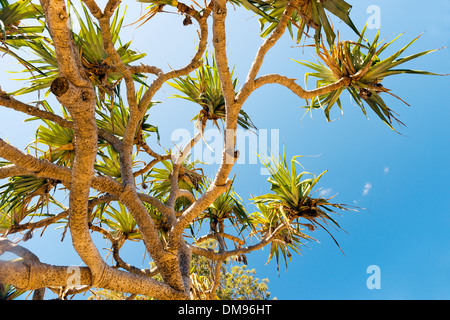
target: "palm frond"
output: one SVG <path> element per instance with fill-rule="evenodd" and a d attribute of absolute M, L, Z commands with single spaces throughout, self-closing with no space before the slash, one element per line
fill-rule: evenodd
<path fill-rule="evenodd" d="M 171 183 L 173 168 L 173 163 L 170 161 L 164 160 L 159 163 L 163 166 L 161 167 L 155 167 L 144 176 L 144 180 L 151 185 L 151 191 L 154 197 L 166 201 L 171 189 Z M 201 162 L 197 161 L 190 162 L 185 159 L 180 168 L 178 174 L 178 187 L 181 189 L 187 190 L 194 194 L 201 191 L 202 186 L 204 182 L 205 177 L 202 169 L 195 167 Z M 184 196 L 177 199 L 175 207 L 179 210 L 185 208 L 191 204 Z"/>
<path fill-rule="evenodd" d="M 42 33 L 44 30 L 44 23 L 39 19 L 43 17 L 43 13 L 41 7 L 30 0 L 23 0 L 10 4 L 5 0 L 0 3 L 0 27 L 1 31 L 0 40 L 0 51 L 11 56 L 24 66 L 28 71 L 32 70 L 42 74 L 41 70 L 25 59 L 18 54 L 17 49 L 26 46 L 31 41 L 43 38 Z M 37 25 L 26 26 L 23 21 L 32 21 L 37 22 Z"/>
<path fill-rule="evenodd" d="M 249 227 L 252 228 L 253 226 L 250 219 L 250 215 L 244 205 L 242 199 L 232 186 L 225 192 L 215 199 L 211 205 L 198 216 L 197 221 L 200 221 L 200 225 L 204 220 L 208 220 L 211 226 L 215 226 L 220 222 L 230 221 L 232 225 L 238 225 L 242 226 L 240 230 L 236 230 L 240 233 L 245 229 Z M 210 180 L 204 179 L 202 186 L 202 192 L 205 192 L 208 188 L 211 182 Z M 212 231 L 217 231 L 214 227 Z"/>
<path fill-rule="evenodd" d="M 113 65 L 103 47 L 103 41 L 100 28 L 92 19 L 86 7 L 82 4 L 84 16 L 78 13 L 70 0 L 68 6 L 70 14 L 70 20 L 76 19 L 80 26 L 79 32 L 72 31 L 75 44 L 80 54 L 82 63 L 86 73 L 101 95 L 109 94 L 112 95 L 114 89 L 122 79 L 122 75 L 115 70 Z M 51 40 L 42 41 L 40 38 L 29 42 L 28 46 L 37 58 L 30 61 L 40 70 L 40 74 L 34 75 L 28 78 L 18 80 L 29 80 L 31 85 L 11 93 L 17 95 L 24 94 L 38 90 L 48 89 L 53 81 L 59 74 L 56 56 Z M 117 10 L 113 18 L 111 25 L 111 31 L 113 42 L 120 57 L 126 66 L 127 65 L 144 57 L 145 53 L 138 53 L 130 49 L 131 42 L 124 44 L 121 43 L 119 36 L 122 27 L 125 11 L 119 16 L 120 10 Z M 135 81 L 143 83 L 143 76 L 136 73 L 133 77 Z"/>
<path fill-rule="evenodd" d="M 324 31 L 326 39 L 330 45 L 334 43 L 336 35 L 332 27 L 332 23 L 327 15 L 328 12 L 334 15 L 350 27 L 359 36 L 359 32 L 350 18 L 350 10 L 353 7 L 343 0 L 330 0 L 326 1 L 302 0 L 298 5 L 293 12 L 290 20 L 288 24 L 288 29 L 292 38 L 299 44 L 304 35 L 308 35 L 310 29 L 314 30 L 314 40 L 318 46 L 321 39 L 322 30 Z M 277 26 L 289 1 L 285 0 L 233 0 L 232 3 L 243 7 L 254 12 L 260 17 L 261 33 L 262 38 L 268 36 Z M 294 34 L 293 28 L 297 28 L 297 33 Z"/>
<path fill-rule="evenodd" d="M 215 126 L 220 129 L 217 120 L 225 120 L 225 100 L 223 96 L 221 84 L 215 58 L 214 51 L 210 59 L 206 51 L 203 59 L 204 63 L 200 68 L 196 70 L 194 76 L 189 75 L 175 79 L 169 83 L 172 87 L 178 90 L 182 94 L 176 94 L 171 97 L 181 98 L 196 103 L 202 107 L 201 111 L 192 119 L 202 123 L 202 129 L 208 120 L 212 121 Z M 238 119 L 238 124 L 243 128 L 247 130 L 256 129 L 249 116 L 241 109 Z M 233 78 L 233 85 L 236 90 L 237 78 Z"/>
<path fill-rule="evenodd" d="M 51 194 L 50 194 L 61 181 L 51 179 L 41 178 L 29 175 L 25 175 L 23 176 L 11 177 L 5 185 L 0 186 L 0 209 L 2 213 L 1 223 L 6 227 L 6 224 L 16 225 L 29 215 L 43 210 L 48 207 L 50 203 L 56 203 Z"/>
<path fill-rule="evenodd" d="M 111 230 L 110 231 L 113 236 L 117 238 L 120 237 L 131 240 L 142 239 L 139 230 L 137 229 L 137 225 L 132 216 L 128 211 L 124 205 L 118 202 L 118 209 L 111 205 L 107 208 L 109 209 L 105 211 L 102 216 L 101 222 L 109 226 Z"/>
<path fill-rule="evenodd" d="M 103 129 L 121 138 L 124 136 L 130 114 L 129 107 L 125 105 L 123 99 L 119 97 L 118 99 L 109 98 L 102 101 L 98 100 L 96 111 L 98 117 L 97 122 L 98 127 Z M 158 141 L 160 139 L 158 127 L 150 124 L 147 122 L 148 118 L 148 114 L 146 114 L 143 119 L 141 124 L 136 132 L 136 138 L 140 135 L 144 139 L 148 137 L 152 134 L 156 134 Z M 143 86 L 137 92 L 136 100 L 139 101 Z M 147 107 L 147 111 L 158 102 L 152 102 Z"/>
<path fill-rule="evenodd" d="M 357 42 L 347 41 L 339 41 L 327 49 L 322 41 L 318 55 L 321 61 L 317 63 L 302 61 L 296 61 L 314 71 L 305 74 L 305 83 L 310 76 L 316 78 L 316 89 L 334 83 L 343 78 L 352 78 L 351 84 L 347 87 L 343 87 L 326 94 L 312 98 L 309 108 L 311 110 L 320 108 L 324 110 L 327 120 L 330 121 L 330 112 L 333 106 L 338 105 L 342 112 L 341 95 L 345 88 L 365 115 L 367 115 L 364 104 L 368 105 L 379 118 L 393 130 L 393 119 L 399 124 L 403 125 L 394 112 L 384 101 L 380 94 L 386 93 L 398 99 L 408 105 L 405 101 L 391 92 L 392 91 L 381 84 L 386 77 L 399 74 L 434 75 L 440 75 L 432 72 L 409 69 L 395 69 L 399 65 L 438 50 L 428 50 L 402 58 L 398 57 L 420 37 L 414 39 L 401 49 L 383 60 L 381 55 L 390 45 L 396 41 L 399 37 L 387 43 L 379 43 L 379 30 L 371 43 L 364 38 L 365 28 Z"/>
<path fill-rule="evenodd" d="M 340 229 L 339 223 L 330 215 L 338 210 L 348 210 L 348 206 L 330 202 L 331 199 L 313 197 L 314 189 L 317 184 L 326 171 L 317 176 L 305 171 L 297 173 L 296 165 L 299 164 L 294 156 L 288 164 L 284 151 L 278 159 L 272 158 L 271 163 L 267 160 L 263 162 L 270 174 L 269 179 L 271 193 L 251 198 L 259 211 L 252 214 L 252 219 L 258 233 L 263 237 L 274 233 L 280 227 L 279 232 L 272 243 L 269 258 L 276 257 L 278 267 L 278 258 L 283 257 L 286 263 L 290 255 L 289 248 L 298 254 L 304 240 L 309 241 L 316 240 L 304 232 L 305 226 L 310 232 L 319 227 L 328 232 L 335 242 L 339 246 L 327 228 L 329 223 L 335 228 Z"/>

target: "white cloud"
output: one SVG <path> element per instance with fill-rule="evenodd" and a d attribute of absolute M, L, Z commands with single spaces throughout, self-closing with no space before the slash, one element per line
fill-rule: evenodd
<path fill-rule="evenodd" d="M 323 189 L 319 191 L 319 195 L 321 198 L 325 198 L 330 196 L 332 191 L 332 188 L 327 188 L 329 189 Z"/>
<path fill-rule="evenodd" d="M 365 196 L 367 195 L 372 188 L 372 184 L 369 182 L 367 182 L 364 186 L 362 195 Z"/>
<path fill-rule="evenodd" d="M 384 167 L 384 174 L 387 174 L 389 172 L 390 168 L 388 167 Z"/>

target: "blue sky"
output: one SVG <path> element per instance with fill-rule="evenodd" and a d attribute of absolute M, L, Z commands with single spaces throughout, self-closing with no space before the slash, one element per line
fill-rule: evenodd
<path fill-rule="evenodd" d="M 382 84 L 409 103 L 411 108 L 393 98 L 385 97 L 390 106 L 407 126 L 400 128 L 402 135 L 396 134 L 369 112 L 368 120 L 351 101 L 343 99 L 343 114 L 333 113 L 334 122 L 327 122 L 321 110 L 304 116 L 304 102 L 282 87 L 268 86 L 255 92 L 243 107 L 259 129 L 279 129 L 280 145 L 285 145 L 287 158 L 297 155 L 310 155 L 299 160 L 307 171 L 318 174 L 328 169 L 319 186 L 330 195 L 337 194 L 334 201 L 366 208 L 357 212 L 344 212 L 337 220 L 345 231 L 332 232 L 345 254 L 344 256 L 325 232 L 317 231 L 312 235 L 321 242 L 308 244 L 300 256 L 294 255 L 286 270 L 282 264 L 278 275 L 274 261 L 266 265 L 269 249 L 248 255 L 249 268 L 256 268 L 258 278 L 269 278 L 269 292 L 279 299 L 450 299 L 450 229 L 449 182 L 448 121 L 450 114 L 447 94 L 450 87 L 450 77 L 395 76 Z M 371 5 L 378 5 L 381 15 L 381 37 L 390 40 L 403 32 L 397 47 L 393 45 L 390 52 L 406 44 L 420 33 L 424 34 L 404 55 L 449 46 L 450 36 L 450 4 L 447 0 L 423 1 L 363 1 L 353 2 L 351 17 L 360 30 L 370 16 L 366 9 Z M 140 29 L 124 28 L 124 37 L 133 38 L 133 47 L 148 54 L 146 62 L 166 68 L 182 66 L 194 52 L 197 35 L 194 26 L 183 27 L 179 16 L 169 14 L 153 20 Z M 229 9 L 228 38 L 229 60 L 242 84 L 261 40 L 257 21 L 248 11 Z M 192 128 L 190 120 L 198 109 L 193 105 L 166 97 L 172 92 L 168 86 L 156 97 L 164 103 L 151 110 L 150 124 L 159 125 L 163 146 L 171 145 L 168 138 L 176 128 Z M 290 59 L 315 61 L 311 53 L 296 46 L 287 35 L 268 54 L 260 74 L 277 73 L 298 79 L 299 84 L 304 85 L 303 76 L 306 69 Z M 78 264 L 82 263 L 70 247 L 70 239 L 60 242 L 60 231 L 47 230 L 42 239 L 37 234 L 26 245 L 46 263 L 63 264 Z M 243 199 L 269 192 L 267 177 L 260 175 L 261 164 L 235 165 L 236 189 Z M 33 139 L 34 123 L 23 124 L 23 115 L 1 108 L 0 136 L 23 148 Z M 409 63 L 405 67 L 450 74 L 449 49 L 444 49 Z M 369 290 L 365 284 L 369 275 L 366 271 L 371 264 L 379 266 L 381 273 L 381 288 Z M 143 261 L 142 253 L 132 243 L 123 258 L 138 265 Z M 0 83 L 3 90 L 10 91 L 17 85 L 9 82 L 11 75 L 1 72 Z M 343 23 L 334 26 L 339 30 L 341 39 L 357 39 Z M 131 1 L 124 1 L 132 18 L 138 16 L 140 8 L 133 10 Z M 177 119 L 169 123 L 166 117 L 177 113 Z M 366 36 L 371 40 L 376 30 L 368 30 Z M 9 64 L 3 64 L 2 69 L 12 70 Z M 100 241 L 99 248 L 106 246 Z"/>

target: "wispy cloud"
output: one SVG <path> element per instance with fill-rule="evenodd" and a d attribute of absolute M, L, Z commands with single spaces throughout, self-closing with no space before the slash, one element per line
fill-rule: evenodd
<path fill-rule="evenodd" d="M 384 174 L 387 174 L 389 172 L 390 168 L 388 167 L 384 167 Z"/>
<path fill-rule="evenodd" d="M 319 191 L 319 195 L 321 198 L 325 198 L 330 196 L 332 191 L 332 188 L 326 188 L 328 189 L 323 189 Z"/>
<path fill-rule="evenodd" d="M 369 182 L 367 182 L 364 186 L 362 194 L 364 196 L 366 196 L 372 188 L 372 184 Z"/>

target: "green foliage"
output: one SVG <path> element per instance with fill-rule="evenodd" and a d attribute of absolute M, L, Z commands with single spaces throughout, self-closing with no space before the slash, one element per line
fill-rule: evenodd
<path fill-rule="evenodd" d="M 342 111 L 342 106 L 340 98 L 343 91 L 347 90 L 356 103 L 367 116 L 364 104 L 368 105 L 382 121 L 388 125 L 393 131 L 392 120 L 394 119 L 401 124 L 394 114 L 381 97 L 381 93 L 387 93 L 401 100 L 382 85 L 382 81 L 387 77 L 394 75 L 403 74 L 436 75 L 438 74 L 425 71 L 408 69 L 396 69 L 397 66 L 435 51 L 430 50 L 411 55 L 403 58 L 398 57 L 420 37 L 414 39 L 401 49 L 383 60 L 381 55 L 390 45 L 396 41 L 399 37 L 387 43 L 379 43 L 379 30 L 371 43 L 364 38 L 365 28 L 357 42 L 347 41 L 338 42 L 328 48 L 322 43 L 317 53 L 322 62 L 315 63 L 303 61 L 296 61 L 314 71 L 305 74 L 305 82 L 310 77 L 317 77 L 316 87 L 320 88 L 333 83 L 345 77 L 351 77 L 352 81 L 350 86 L 337 89 L 329 93 L 311 99 L 310 109 L 324 108 L 326 117 L 330 121 L 330 110 L 336 103 Z"/>
<path fill-rule="evenodd" d="M 216 120 L 225 120 L 225 103 L 214 54 L 212 54 L 211 61 L 208 57 L 208 53 L 203 57 L 204 63 L 200 68 L 195 71 L 195 76 L 188 75 L 174 80 L 174 82 L 169 82 L 170 85 L 182 93 L 182 95 L 173 95 L 173 97 L 180 98 L 199 104 L 202 108 L 198 114 L 192 119 L 198 121 L 204 126 L 209 119 L 220 129 Z M 238 120 L 238 124 L 244 129 L 256 129 L 249 116 L 241 109 Z M 236 90 L 237 78 L 234 78 L 233 85 Z"/>
<path fill-rule="evenodd" d="M 288 23 L 288 29 L 292 37 L 298 44 L 305 34 L 308 36 L 310 29 L 314 30 L 314 39 L 317 45 L 318 45 L 322 36 L 321 34 L 323 30 L 329 44 L 333 44 L 336 35 L 332 27 L 332 23 L 328 17 L 327 12 L 332 14 L 346 24 L 357 34 L 359 33 L 349 16 L 352 6 L 343 0 L 329 0 L 325 1 L 305 0 L 301 0 L 293 12 Z M 255 13 L 259 20 L 261 28 L 261 37 L 268 37 L 277 26 L 289 1 L 287 0 L 231 0 L 232 5 L 241 6 Z M 158 13 L 163 11 L 164 6 L 178 7 L 179 2 L 175 0 L 138 0 L 139 2 L 151 4 L 146 8 L 147 12 L 138 20 L 142 25 Z M 298 28 L 296 34 L 294 34 L 294 28 Z M 195 4 L 198 3 L 191 1 Z"/>
<path fill-rule="evenodd" d="M 307 242 L 317 240 L 308 234 L 320 228 L 331 235 L 329 228 L 341 229 L 333 214 L 350 208 L 315 195 L 316 188 L 326 171 L 318 175 L 303 171 L 298 172 L 298 156 L 287 161 L 284 151 L 278 158 L 263 162 L 270 174 L 267 182 L 271 189 L 268 193 L 250 198 L 257 211 L 250 213 L 233 185 L 208 205 L 187 228 L 192 234 L 185 240 L 216 252 L 226 249 L 225 241 L 234 242 L 235 248 L 241 248 L 249 237 L 271 240 L 268 262 L 275 258 L 278 269 L 281 259 L 287 264 L 293 253 L 299 254 Z M 318 58 L 318 62 L 296 61 L 312 70 L 305 75 L 306 82 L 312 77 L 317 79 L 316 88 L 334 84 L 344 78 L 352 78 L 349 85 L 311 99 L 310 110 L 323 108 L 328 121 L 333 106 L 337 105 L 342 110 L 341 95 L 346 89 L 366 116 L 366 104 L 370 107 L 380 119 L 393 129 L 392 120 L 400 122 L 382 98 L 383 92 L 399 98 L 381 84 L 388 77 L 401 74 L 437 75 L 430 72 L 396 67 L 437 50 L 430 50 L 399 58 L 418 38 L 414 39 L 398 51 L 386 57 L 381 56 L 398 37 L 387 43 L 379 42 L 379 32 L 370 43 L 364 36 L 365 30 L 358 31 L 349 16 L 351 6 L 343 0 L 301 0 L 289 20 L 288 29 L 297 44 L 313 29 L 314 45 Z M 72 36 L 84 69 L 97 91 L 96 120 L 98 128 L 114 136 L 120 144 L 126 133 L 130 117 L 130 107 L 121 91 L 123 77 L 117 70 L 103 47 L 101 31 L 83 4 L 81 15 L 69 1 L 70 19 L 73 24 L 76 20 L 80 27 L 79 32 L 72 31 Z M 28 79 L 30 85 L 17 90 L 12 94 L 24 94 L 46 89 L 59 74 L 58 63 L 52 41 L 41 35 L 46 31 L 41 8 L 29 0 L 21 0 L 11 4 L 4 0 L 0 0 L 0 51 L 11 55 L 27 68 L 22 71 L 34 73 Z M 50 205 L 66 210 L 53 196 L 62 181 L 31 175 L 12 176 L 0 186 L 0 234 L 4 235 L 27 218 L 50 216 Z M 215 54 L 206 52 L 201 66 L 189 74 L 172 80 L 167 83 L 178 92 L 171 97 L 197 104 L 200 110 L 193 118 L 203 131 L 208 121 L 219 128 L 227 115 Z M 28 147 L 34 151 L 36 158 L 71 169 L 75 158 L 74 131 L 69 127 L 64 127 L 49 120 L 33 117 L 26 121 L 41 120 L 32 143 Z M 255 278 L 255 270 L 234 263 L 231 259 L 225 261 L 220 271 L 221 281 L 217 294 L 220 299 L 269 299 L 268 280 Z M 141 241 L 142 235 L 132 215 L 122 203 L 114 201 L 97 205 L 90 213 L 89 227 L 100 226 L 119 242 L 120 248 L 126 240 Z M 165 204 L 170 195 L 174 164 L 164 156 L 151 159 L 159 161 L 148 172 L 142 173 L 142 192 Z M 267 37 L 276 29 L 289 0 L 230 0 L 232 4 L 243 7 L 257 14 L 261 27 L 261 37 Z M 179 189 L 190 192 L 197 200 L 208 191 L 212 181 L 207 178 L 198 161 L 184 161 L 179 169 L 177 180 Z M 191 261 L 191 274 L 192 292 L 196 299 L 206 299 L 215 280 L 214 271 L 217 261 L 194 255 Z M 121 157 L 111 143 L 99 137 L 96 161 L 94 167 L 96 173 L 122 182 Z M 152 164 L 140 154 L 148 138 L 155 136 L 160 143 L 159 129 L 150 123 L 149 111 L 157 104 L 153 101 L 144 107 L 145 114 L 133 137 L 132 165 L 135 170 L 141 163 Z M 119 36 L 123 27 L 125 11 L 117 10 L 111 20 L 112 42 L 126 67 L 146 56 L 131 49 L 131 41 L 123 44 Z M 157 230 L 162 244 L 167 246 L 170 229 L 166 216 L 154 206 L 144 202 L 145 207 Z M 359 35 L 358 41 L 339 41 L 328 14 L 338 18 Z M 157 14 L 166 6 L 177 8 L 180 3 L 175 0 L 139 0 L 151 4 L 139 21 L 143 23 Z M 144 76 L 137 73 L 132 78 L 140 87 L 135 93 L 137 106 L 149 87 Z M 173 213 L 178 218 L 192 203 L 190 197 L 182 196 L 176 200 Z M 248 114 L 240 109 L 237 125 L 247 130 L 256 129 Z M 106 290 L 95 291 L 97 299 L 126 299 L 126 295 Z M 0 288 L 0 299 L 13 298 L 23 293 L 3 284 Z M 16 49 L 27 49 L 36 57 L 27 61 L 17 55 Z M 47 101 L 41 100 L 35 104 L 48 113 L 56 114 Z M 73 121 L 63 105 L 60 114 L 65 121 Z M 236 96 L 238 81 L 232 69 L 232 83 Z M 241 262 L 247 262 L 243 253 L 233 258 Z M 38 26 L 24 26 L 23 20 L 36 22 Z M 203 245 L 204 239 L 216 239 Z M 136 299 L 149 299 L 138 295 Z M 0 167 L 10 163 L 0 162 Z"/>
<path fill-rule="evenodd" d="M 71 167 L 75 156 L 73 138 L 73 130 L 66 128 L 64 128 L 47 120 L 43 120 L 47 126 L 39 126 L 36 132 L 36 139 L 35 141 L 48 146 L 48 150 L 44 152 L 43 157 L 51 162 L 69 167 Z"/>
<path fill-rule="evenodd" d="M 105 153 L 101 148 L 98 153 L 99 154 L 99 158 L 95 164 L 94 163 L 94 168 L 99 172 L 105 175 L 115 178 L 119 181 L 121 181 L 121 174 L 119 154 L 110 146 L 107 146 L 103 149 L 107 149 Z"/>
<path fill-rule="evenodd" d="M 149 182 L 152 184 L 152 190 L 157 198 L 165 198 L 170 193 L 170 189 L 173 166 L 173 162 L 166 160 L 161 161 L 162 167 L 152 169 L 146 176 L 146 178 L 150 178 Z M 201 168 L 196 168 L 196 165 L 200 163 L 199 161 L 189 162 L 185 160 L 180 167 L 178 175 L 178 187 L 181 189 L 187 190 L 193 193 L 200 190 L 200 189 L 205 177 Z"/>
<path fill-rule="evenodd" d="M 170 230 L 170 227 L 168 222 L 165 216 L 153 206 L 150 205 L 146 203 L 144 203 L 144 204 L 158 231 L 159 238 L 160 238 L 162 242 L 166 244 L 168 240 L 168 234 Z"/>
<path fill-rule="evenodd" d="M 109 206 L 108 210 L 103 213 L 101 217 L 101 223 L 105 223 L 110 229 L 110 234 L 116 238 L 123 237 L 125 239 L 133 240 L 138 239 L 142 239 L 137 227 L 136 223 L 133 218 L 124 205 L 119 202 L 118 205 L 118 209 L 114 208 L 113 206 Z"/>
<path fill-rule="evenodd" d="M 124 136 L 130 115 L 129 107 L 125 104 L 120 93 L 120 89 L 116 88 L 115 93 L 107 95 L 104 99 L 98 99 L 96 111 L 97 117 L 96 121 L 98 126 L 108 132 L 120 138 Z M 137 129 L 135 137 L 136 141 L 140 139 L 144 140 L 149 137 L 153 133 L 155 133 L 159 143 L 160 137 L 158 127 L 152 125 L 147 122 L 149 116 L 147 113 L 142 119 L 140 127 Z M 142 85 L 136 93 L 136 102 L 138 103 L 145 92 L 146 86 Z M 147 106 L 147 112 L 158 103 L 153 101 Z"/>
<path fill-rule="evenodd" d="M 7 54 L 15 58 L 29 70 L 41 71 L 26 60 L 18 55 L 16 49 L 28 46 L 30 44 L 30 40 L 36 40 L 42 38 L 40 34 L 44 29 L 44 24 L 39 20 L 43 15 L 41 7 L 30 0 L 23 0 L 15 2 L 11 4 L 6 0 L 2 0 L 0 3 L 0 52 Z M 25 25 L 24 20 L 37 22 L 39 24 L 35 26 Z"/>
<path fill-rule="evenodd" d="M 24 218 L 33 213 L 41 214 L 45 207 L 48 207 L 50 203 L 57 203 L 50 193 L 56 187 L 59 182 L 52 179 L 40 178 L 29 175 L 21 176 L 11 177 L 8 182 L 0 186 L 0 220 L 5 230 L 10 226 L 19 224 Z"/>
<path fill-rule="evenodd" d="M 310 29 L 314 29 L 314 39 L 317 45 L 320 42 L 322 29 L 325 33 L 326 39 L 330 45 L 334 43 L 336 35 L 332 27 L 332 23 L 327 15 L 327 11 L 337 17 L 346 24 L 354 31 L 358 34 L 360 34 L 350 18 L 349 14 L 352 6 L 342 0 L 314 1 L 316 0 L 302 0 L 293 12 L 288 25 L 288 29 L 292 37 L 299 43 L 304 35 L 308 35 Z M 261 0 L 233 0 L 232 3 L 243 6 L 260 16 L 260 22 L 262 31 L 261 36 L 266 37 L 276 28 L 289 1 L 285 0 L 271 0 L 267 1 Z M 294 36 L 293 27 L 297 27 L 297 32 Z"/>
<path fill-rule="evenodd" d="M 226 222 L 230 222 L 231 226 L 234 226 L 240 235 L 245 229 L 253 227 L 248 213 L 241 198 L 234 189 L 233 187 L 232 187 L 215 199 L 211 205 L 198 216 L 198 221 L 200 221 L 200 227 L 206 219 L 209 223 L 211 232 L 219 232 L 218 226 Z M 203 183 L 202 188 L 205 192 L 209 186 L 210 180 L 209 183 Z"/>
<path fill-rule="evenodd" d="M 122 75 L 115 70 L 111 60 L 108 56 L 103 47 L 103 41 L 100 28 L 92 19 L 84 5 L 83 4 L 84 18 L 78 13 L 69 0 L 69 10 L 73 12 L 81 28 L 78 33 L 72 31 L 73 38 L 77 49 L 80 54 L 82 63 L 87 74 L 95 87 L 99 90 L 99 94 L 112 93 L 115 88 L 122 79 Z M 32 84 L 12 93 L 18 95 L 49 88 L 53 80 L 59 76 L 58 65 L 54 49 L 51 40 L 47 39 L 36 39 L 33 41 L 29 41 L 26 46 L 39 58 L 30 60 L 30 63 L 38 67 L 40 73 L 25 79 L 18 80 L 29 80 Z M 111 31 L 113 44 L 118 46 L 116 50 L 125 65 L 143 58 L 146 54 L 139 54 L 130 49 L 131 41 L 124 44 L 120 40 L 119 35 L 123 22 L 125 12 L 119 17 L 120 10 L 117 10 L 111 22 Z M 134 79 L 139 82 L 144 83 L 140 74 L 134 74 Z"/>
<path fill-rule="evenodd" d="M 269 279 L 260 279 L 255 277 L 256 273 L 255 269 L 248 270 L 246 265 L 236 264 L 232 259 L 228 259 L 222 263 L 220 270 L 220 284 L 217 291 L 217 298 L 221 300 L 266 300 L 270 298 L 270 294 L 268 286 Z M 204 299 L 214 280 L 213 272 L 216 263 L 202 256 L 193 255 L 191 262 L 191 272 L 192 292 L 195 299 Z M 214 250 L 218 244 L 214 241 L 210 240 L 198 245 L 202 247 Z"/>
<path fill-rule="evenodd" d="M 220 284 L 217 293 L 218 300 L 266 300 L 270 299 L 271 295 L 269 291 L 269 279 L 262 279 L 256 278 L 256 269 L 247 269 L 247 265 L 236 265 L 231 259 L 227 259 L 222 265 L 220 271 Z M 192 283 L 191 294 L 195 300 L 202 300 L 206 298 L 206 295 L 214 280 L 213 272 L 215 264 L 210 260 L 202 256 L 193 255 L 191 261 L 191 285 Z M 104 289 L 99 290 L 90 290 L 93 294 L 87 299 L 92 300 L 125 300 L 131 298 L 127 294 Z M 214 241 L 207 241 L 199 246 L 206 248 L 214 249 L 216 245 Z M 151 297 L 141 295 L 131 296 L 136 300 L 152 300 Z M 160 275 L 157 275 L 153 278 L 161 282 L 162 279 Z"/>
<path fill-rule="evenodd" d="M 269 261 L 275 256 L 278 269 L 281 254 L 287 266 L 287 258 L 291 259 L 290 249 L 299 254 L 304 241 L 316 240 L 304 233 L 305 227 L 310 231 L 314 231 L 318 227 L 322 228 L 329 233 L 326 227 L 329 223 L 336 228 L 340 229 L 339 224 L 330 216 L 337 210 L 347 210 L 346 206 L 329 202 L 330 198 L 313 198 L 314 188 L 325 172 L 317 176 L 307 172 L 297 173 L 296 164 L 300 164 L 296 160 L 297 156 L 292 158 L 289 166 L 284 153 L 277 159 L 272 158 L 272 165 L 269 161 L 263 162 L 270 173 L 269 181 L 271 193 L 251 198 L 259 210 L 251 216 L 255 229 L 254 234 L 258 234 L 263 237 L 273 234 L 276 230 L 282 230 L 275 235 L 275 241 L 271 242 Z"/>
<path fill-rule="evenodd" d="M 223 276 L 221 289 L 218 290 L 218 297 L 222 300 L 268 300 L 270 297 L 270 292 L 268 292 L 268 287 L 269 279 L 260 279 L 255 277 L 256 273 L 255 269 L 248 270 L 246 265 L 235 265 L 227 272 Z M 229 265 L 227 265 L 228 269 Z"/>
<path fill-rule="evenodd" d="M 13 300 L 17 298 L 25 292 L 26 291 L 21 291 L 17 289 L 13 286 L 9 284 L 0 284 L 0 300 Z"/>

